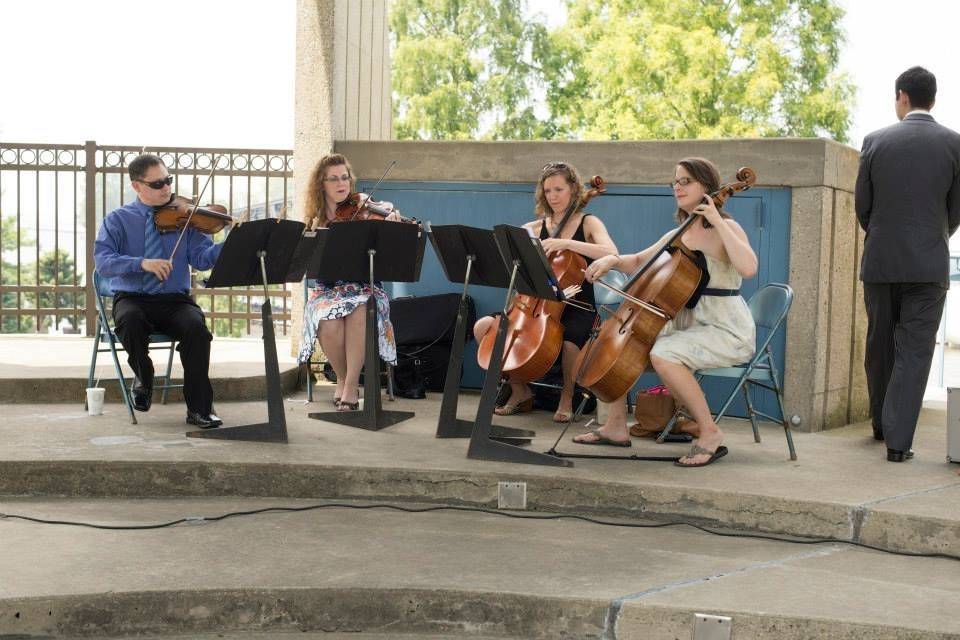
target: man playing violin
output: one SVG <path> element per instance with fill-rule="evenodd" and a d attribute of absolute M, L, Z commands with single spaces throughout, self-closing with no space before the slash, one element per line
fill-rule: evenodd
<path fill-rule="evenodd" d="M 138 198 L 106 215 L 98 232 L 94 253 L 96 268 L 100 275 L 112 279 L 114 328 L 128 355 L 128 362 L 135 375 L 133 390 L 134 409 L 147 412 L 151 407 L 154 371 L 148 348 L 150 333 L 164 333 L 177 340 L 184 373 L 183 391 L 187 408 L 186 423 L 204 428 L 218 427 L 223 423 L 213 411 L 213 393 L 208 372 L 212 335 L 206 325 L 203 312 L 190 295 L 190 267 L 200 270 L 211 269 L 218 257 L 223 244 L 214 244 L 210 237 L 192 228 L 186 229 L 177 251 L 172 253 L 180 233 L 160 233 L 154 222 L 154 210 L 171 200 L 173 178 L 159 157 L 142 153 L 128 166 L 129 178 Z"/>

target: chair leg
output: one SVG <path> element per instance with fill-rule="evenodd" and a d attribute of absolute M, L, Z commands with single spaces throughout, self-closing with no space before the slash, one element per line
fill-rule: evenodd
<path fill-rule="evenodd" d="M 388 397 L 390 401 L 395 401 L 394 390 L 394 385 L 393 366 L 390 364 L 388 362 L 386 366 L 388 389 Z"/>
<path fill-rule="evenodd" d="M 751 400 L 749 391 L 750 387 L 749 380 L 741 387 L 744 396 L 748 413 L 751 423 L 754 435 L 755 442 L 760 443 L 761 439 L 756 418 Z"/>
<path fill-rule="evenodd" d="M 167 396 L 171 382 L 172 365 L 176 343 L 171 343 L 169 350 L 168 360 L 165 379 L 165 383 L 162 390 L 161 397 L 161 404 L 166 404 L 167 400 Z"/>
<path fill-rule="evenodd" d="M 793 440 L 792 433 L 789 421 L 786 416 L 783 401 L 782 392 L 775 366 L 773 364 L 773 358 L 768 346 L 768 359 L 769 357 L 771 375 L 781 415 L 782 422 L 790 456 L 790 460 L 795 461 L 797 457 Z"/>
<path fill-rule="evenodd" d="M 96 331 L 94 335 L 94 345 L 88 377 L 87 388 L 93 387 L 96 364 L 98 355 L 98 351 L 100 344 L 100 330 L 99 319 L 96 326 Z M 84 395 L 84 410 L 88 410 L 86 392 Z"/>
<path fill-rule="evenodd" d="M 138 424 L 130 395 L 130 392 L 127 386 L 124 378 L 115 344 L 111 339 L 109 344 L 114 364 L 122 395 L 130 415 L 132 424 Z"/>
<path fill-rule="evenodd" d="M 313 391 L 314 381 L 313 374 L 310 361 L 304 365 L 306 369 L 307 385 L 307 402 L 312 404 L 313 400 Z"/>

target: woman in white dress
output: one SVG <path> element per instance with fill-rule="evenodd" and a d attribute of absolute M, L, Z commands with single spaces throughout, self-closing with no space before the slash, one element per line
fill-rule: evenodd
<path fill-rule="evenodd" d="M 738 292 L 743 278 L 752 278 L 757 272 L 758 260 L 742 227 L 727 214 L 719 211 L 707 195 L 720 188 L 720 174 L 711 162 L 702 158 L 686 158 L 677 164 L 672 185 L 678 208 L 676 219 L 681 224 L 689 215 L 700 214 L 711 227 L 694 222 L 683 234 L 682 239 L 687 248 L 704 253 L 710 277 L 708 288 L 693 309 L 685 309 L 664 327 L 650 352 L 650 363 L 679 403 L 684 405 L 697 424 L 697 437 L 690 452 L 678 461 L 678 466 L 693 467 L 703 466 L 726 454 L 727 450 L 722 446 L 723 434 L 714 421 L 702 390 L 694 377 L 695 370 L 736 365 L 747 361 L 754 355 L 756 330 L 749 308 Z M 576 443 L 631 446 L 626 420 L 626 404 L 623 398 L 613 403 L 606 423 L 600 428 L 574 437 Z M 671 231 L 652 246 L 632 255 L 612 255 L 595 260 L 587 269 L 587 280 L 594 281 L 612 268 L 632 275 L 670 238 Z"/>

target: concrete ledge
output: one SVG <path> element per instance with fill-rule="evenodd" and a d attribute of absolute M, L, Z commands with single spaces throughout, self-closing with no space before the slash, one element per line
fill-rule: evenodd
<path fill-rule="evenodd" d="M 160 634 L 192 634 L 219 632 L 279 632 L 368 633 L 372 637 L 390 638 L 400 634 L 443 634 L 447 637 L 475 638 L 480 635 L 490 638 L 673 640 L 689 636 L 694 612 L 733 616 L 736 636 L 758 640 L 806 640 L 812 637 L 836 640 L 948 640 L 960 638 L 960 633 L 848 622 L 836 620 L 771 615 L 755 612 L 713 608 L 706 610 L 679 606 L 647 605 L 626 607 L 615 620 L 616 632 L 608 630 L 612 614 L 610 601 L 580 598 L 556 598 L 507 593 L 440 590 L 375 589 L 254 589 L 83 594 L 70 596 L 0 600 L 0 633 L 7 637 L 46 637 Z"/>
<path fill-rule="evenodd" d="M 0 600 L 0 634 L 64 636 L 75 635 L 130 635 L 150 633 L 197 633 L 235 630 L 352 632 L 451 633 L 548 638 L 578 638 L 601 637 L 609 602 L 526 596 L 517 594 L 439 590 L 375 589 L 304 589 L 185 590 L 132 593 L 105 593 L 55 597 Z"/>
<path fill-rule="evenodd" d="M 132 498 L 263 497 L 339 500 L 360 499 L 463 505 L 496 508 L 498 484 L 505 477 L 501 474 L 417 469 L 341 467 L 297 464 L 286 465 L 250 463 L 121 461 L 9 461 L 0 466 L 0 495 L 9 497 Z M 862 542 L 906 551 L 960 554 L 960 528 L 954 520 L 919 517 L 910 513 L 878 512 L 858 506 L 732 491 L 539 476 L 511 472 L 510 480 L 527 482 L 528 510 L 635 520 L 673 521 L 682 520 L 713 527 Z"/>
<path fill-rule="evenodd" d="M 14 404 L 31 403 L 76 403 L 83 406 L 88 379 L 84 377 L 46 377 L 0 378 L 0 403 Z M 266 382 L 265 374 L 236 377 L 218 377 L 214 371 L 211 379 L 215 400 L 220 401 L 252 401 L 264 399 Z M 281 386 L 284 393 L 294 393 L 305 385 L 303 368 L 290 365 L 280 365 Z M 123 401 L 120 392 L 119 385 L 115 377 L 99 380 L 99 386 L 106 388 L 105 402 L 122 405 Z M 168 393 L 167 403 L 183 403 L 182 389 L 171 389 Z M 154 404 L 160 404 L 160 391 L 154 394 Z M 173 376 L 173 384 L 182 384 L 182 377 Z M 247 364 L 243 369 L 252 369 Z"/>
<path fill-rule="evenodd" d="M 335 151 L 345 154 L 361 179 L 377 179 L 390 159 L 399 161 L 390 174 L 390 180 L 472 182 L 535 182 L 544 163 L 551 160 L 566 160 L 584 171 L 600 172 L 608 183 L 666 184 L 673 176 L 676 161 L 687 156 L 706 156 L 718 165 L 724 180 L 730 180 L 738 168 L 751 165 L 758 173 L 758 186 L 825 187 L 851 190 L 858 167 L 858 154 L 855 149 L 826 139 L 800 138 L 765 138 L 761 139 L 657 141 L 572 142 L 554 141 L 543 142 L 523 141 L 486 142 L 464 141 L 371 141 L 339 140 L 334 145 Z"/>

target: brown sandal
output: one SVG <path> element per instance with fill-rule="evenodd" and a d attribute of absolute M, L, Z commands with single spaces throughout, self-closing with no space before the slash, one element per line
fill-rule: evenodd
<path fill-rule="evenodd" d="M 512 415 L 522 413 L 532 412 L 534 408 L 534 398 L 530 397 L 515 404 L 508 403 L 494 409 L 495 414 L 503 416 Z"/>

